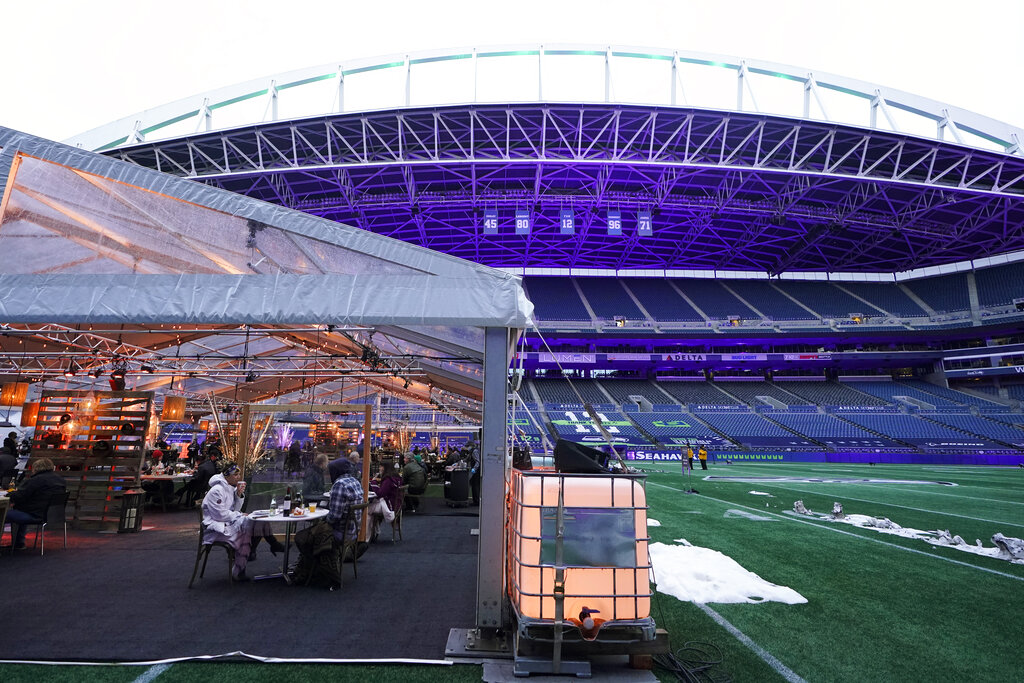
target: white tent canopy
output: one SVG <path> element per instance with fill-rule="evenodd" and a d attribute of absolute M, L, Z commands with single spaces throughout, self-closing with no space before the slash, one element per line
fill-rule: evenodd
<path fill-rule="evenodd" d="M 265 371 L 270 357 L 288 354 L 294 360 L 313 350 L 324 368 L 314 379 L 318 382 L 334 381 L 321 359 L 331 357 L 338 372 L 381 371 L 439 379 L 480 398 L 483 327 L 524 328 L 531 322 L 532 308 L 516 276 L 351 227 L 0 127 L 0 180 L 4 187 L 0 213 L 0 323 L 29 343 L 47 341 L 56 362 L 47 365 L 43 354 L 33 355 L 33 366 L 18 362 L 17 351 L 26 357 L 29 346 L 2 344 L 6 362 L 0 376 L 35 369 L 47 378 L 68 353 L 86 352 L 99 366 L 113 358 L 143 358 L 176 372 L 199 374 L 202 364 L 181 363 L 183 342 L 147 341 L 158 325 L 190 329 L 188 343 L 209 349 L 202 336 L 245 331 L 246 349 L 251 335 L 277 338 L 280 343 L 251 360 Z M 415 379 L 407 397 L 424 401 L 434 396 L 429 380 Z M 81 334 L 85 325 L 110 329 Z M 344 334 L 332 333 L 329 328 L 351 326 Z M 280 380 L 273 396 L 285 393 Z M 32 334 L 48 324 L 46 335 Z M 244 357 L 242 368 L 255 367 Z"/>

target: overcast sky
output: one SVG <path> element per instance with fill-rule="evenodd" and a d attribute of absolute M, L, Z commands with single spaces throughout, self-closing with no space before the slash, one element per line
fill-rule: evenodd
<path fill-rule="evenodd" d="M 415 50 L 514 43 L 586 43 L 646 46 L 714 53 L 778 62 L 868 81 L 925 96 L 1024 127 L 1024 98 L 1019 78 L 1024 59 L 1024 0 L 999 0 L 970 3 L 930 0 L 787 1 L 533 0 L 499 3 L 488 0 L 351 1 L 179 0 L 158 3 L 145 0 L 54 0 L 4 5 L 5 82 L 0 100 L 0 125 L 58 140 L 149 108 L 204 91 L 297 68 Z"/>

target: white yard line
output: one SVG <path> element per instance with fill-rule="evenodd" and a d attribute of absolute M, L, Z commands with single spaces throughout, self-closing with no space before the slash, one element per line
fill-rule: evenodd
<path fill-rule="evenodd" d="M 742 507 L 759 514 L 774 515 L 786 520 L 845 535 L 897 549 L 935 559 L 1019 581 L 1024 581 L 1024 577 L 1006 573 L 939 555 L 911 548 L 837 528 L 833 526 L 815 523 L 811 521 L 743 505 L 735 502 L 718 499 L 704 494 L 699 494 L 701 498 L 730 506 Z M 683 489 L 652 482 L 648 482 L 651 485 L 676 491 L 682 493 Z"/>
<path fill-rule="evenodd" d="M 975 501 L 983 501 L 1001 504 L 1024 505 L 1024 502 L 1013 501 L 997 499 L 980 498 L 975 496 L 943 493 L 929 489 L 923 490 L 910 488 L 900 485 L 899 491 L 903 491 L 937 496 L 950 497 Z M 890 485 L 880 484 L 857 484 L 861 486 L 872 487 L 885 487 Z M 966 487 L 962 484 L 960 488 Z"/>
<path fill-rule="evenodd" d="M 166 663 L 163 663 L 152 666 L 135 679 L 132 683 L 149 683 L 155 679 L 167 670 L 171 668 L 172 664 Z"/>
<path fill-rule="evenodd" d="M 719 614 L 705 604 L 695 603 L 697 607 L 745 645 L 783 677 L 792 683 L 807 683 L 804 679 L 791 670 L 771 654 L 765 650 Z"/>
<path fill-rule="evenodd" d="M 1024 524 L 975 517 L 949 512 L 945 512 L 874 500 L 868 500 L 840 494 L 834 491 L 823 492 L 819 491 L 811 491 L 789 487 L 785 482 L 766 482 L 764 486 L 780 487 L 786 490 L 804 494 L 823 495 L 830 497 L 872 504 L 905 509 L 926 513 L 944 516 L 948 516 L 976 521 L 1024 528 Z"/>

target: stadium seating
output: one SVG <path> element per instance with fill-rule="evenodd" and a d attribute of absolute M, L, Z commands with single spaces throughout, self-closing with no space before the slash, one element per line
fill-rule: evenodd
<path fill-rule="evenodd" d="M 837 449 L 890 448 L 904 448 L 900 445 L 886 438 L 876 436 L 858 426 L 831 415 L 816 413 L 771 413 L 769 419 L 803 435 Z"/>
<path fill-rule="evenodd" d="M 972 405 L 980 407 L 991 407 L 999 404 L 981 398 L 919 380 L 898 380 L 897 384 L 913 388 L 923 393 L 943 398 L 954 403 L 964 405 Z"/>
<path fill-rule="evenodd" d="M 581 405 L 585 403 L 601 405 L 611 403 L 610 399 L 604 394 L 594 380 L 578 378 L 569 380 L 562 378 L 543 379 L 535 378 L 531 381 L 544 405 Z"/>
<path fill-rule="evenodd" d="M 614 278 L 588 277 L 580 277 L 575 280 L 594 313 L 600 318 L 611 320 L 617 316 L 621 316 L 628 320 L 647 320 L 645 316 L 622 286 L 619 280 Z"/>
<path fill-rule="evenodd" d="M 703 322 L 706 320 L 690 306 L 666 280 L 651 278 L 630 278 L 623 281 L 626 285 L 656 321 L 663 322 Z"/>
<path fill-rule="evenodd" d="M 937 439 L 942 440 L 962 440 L 965 435 L 946 426 L 922 419 L 918 416 L 899 413 L 843 413 L 842 418 L 871 431 L 894 439 L 907 440 Z"/>
<path fill-rule="evenodd" d="M 1024 298 L 1024 268 L 1020 262 L 1011 264 L 982 269 L 975 272 L 975 279 L 977 287 L 979 303 L 982 306 L 993 306 L 1012 305 L 1014 298 Z"/>
<path fill-rule="evenodd" d="M 793 297 L 822 317 L 839 319 L 848 318 L 850 313 L 861 313 L 873 315 L 881 314 L 859 300 L 828 282 L 783 280 L 774 283 L 776 287 Z"/>
<path fill-rule="evenodd" d="M 761 319 L 757 314 L 714 280 L 694 279 L 673 279 L 672 281 L 682 292 L 688 296 L 701 311 L 711 318 L 723 320 L 734 315 L 744 319 Z"/>
<path fill-rule="evenodd" d="M 747 281 L 741 280 L 731 280 L 726 283 L 729 288 L 759 311 L 765 316 L 773 320 L 798 320 L 815 319 L 814 315 L 781 294 L 768 281 L 754 280 Z"/>
<path fill-rule="evenodd" d="M 901 317 L 920 317 L 928 314 L 895 283 L 838 282 L 836 285 L 869 302 L 890 314 Z M 869 309 L 861 311 L 868 315 L 875 314 Z"/>
<path fill-rule="evenodd" d="M 969 310 L 970 306 L 966 276 L 963 272 L 919 280 L 914 280 L 901 283 L 922 300 L 926 302 L 936 313 L 943 313 Z"/>
<path fill-rule="evenodd" d="M 549 408 L 547 412 L 550 423 L 560 438 L 588 444 L 604 444 L 608 442 L 588 414 L 577 410 L 557 410 Z M 653 445 L 623 413 L 605 410 L 596 410 L 602 424 L 612 437 L 615 443 L 649 446 Z"/>
<path fill-rule="evenodd" d="M 732 397 L 705 381 L 659 381 L 658 385 L 685 405 L 693 404 L 698 405 L 737 405 L 741 402 Z"/>
<path fill-rule="evenodd" d="M 715 385 L 719 388 L 738 398 L 742 402 L 755 407 L 766 405 L 771 405 L 757 399 L 757 396 L 767 395 L 787 405 L 810 405 L 809 401 L 792 394 L 768 381 L 747 381 L 743 382 L 735 381 L 716 380 Z"/>
<path fill-rule="evenodd" d="M 810 403 L 823 406 L 882 406 L 889 405 L 885 400 L 856 390 L 841 382 L 816 382 L 795 380 L 793 381 L 776 381 L 780 386 L 790 392 L 807 399 Z"/>
<path fill-rule="evenodd" d="M 535 307 L 534 315 L 539 320 L 568 321 L 591 321 L 591 316 L 584 305 L 571 281 L 567 278 L 538 276 L 529 276 L 524 278 L 523 283 L 530 299 Z"/>
<path fill-rule="evenodd" d="M 960 404 L 936 395 L 918 390 L 911 386 L 893 381 L 850 381 L 845 384 L 854 389 L 875 396 L 893 404 L 898 403 L 894 396 L 906 396 L 934 406 L 956 406 Z"/>
<path fill-rule="evenodd" d="M 622 379 L 606 379 L 600 381 L 601 386 L 620 404 L 630 401 L 629 395 L 641 395 L 653 404 L 664 403 L 670 399 L 654 383 L 644 380 Z"/>
<path fill-rule="evenodd" d="M 628 416 L 645 432 L 653 437 L 666 446 L 684 446 L 688 441 L 692 444 L 703 443 L 719 448 L 733 447 L 734 444 L 689 414 L 674 412 L 652 412 L 650 413 L 632 413 Z"/>
<path fill-rule="evenodd" d="M 819 447 L 808 440 L 793 433 L 755 413 L 736 411 L 717 412 L 700 410 L 693 414 L 708 424 L 720 433 L 735 441 L 753 448 L 778 448 L 819 449 Z"/>
<path fill-rule="evenodd" d="M 1024 444 L 1024 429 L 983 417 L 965 414 L 925 414 L 920 417 L 937 422 L 961 431 L 988 439 L 1004 442 L 1013 445 Z"/>

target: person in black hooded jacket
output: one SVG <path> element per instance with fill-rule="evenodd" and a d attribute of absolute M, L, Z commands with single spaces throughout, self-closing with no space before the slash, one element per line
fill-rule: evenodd
<path fill-rule="evenodd" d="M 65 479 L 55 472 L 53 462 L 47 458 L 38 458 L 31 463 L 32 475 L 24 481 L 18 489 L 10 494 L 11 509 L 7 512 L 7 520 L 12 526 L 12 546 L 14 550 L 25 549 L 26 524 L 41 523 L 44 519 L 51 496 L 66 491 Z"/>

